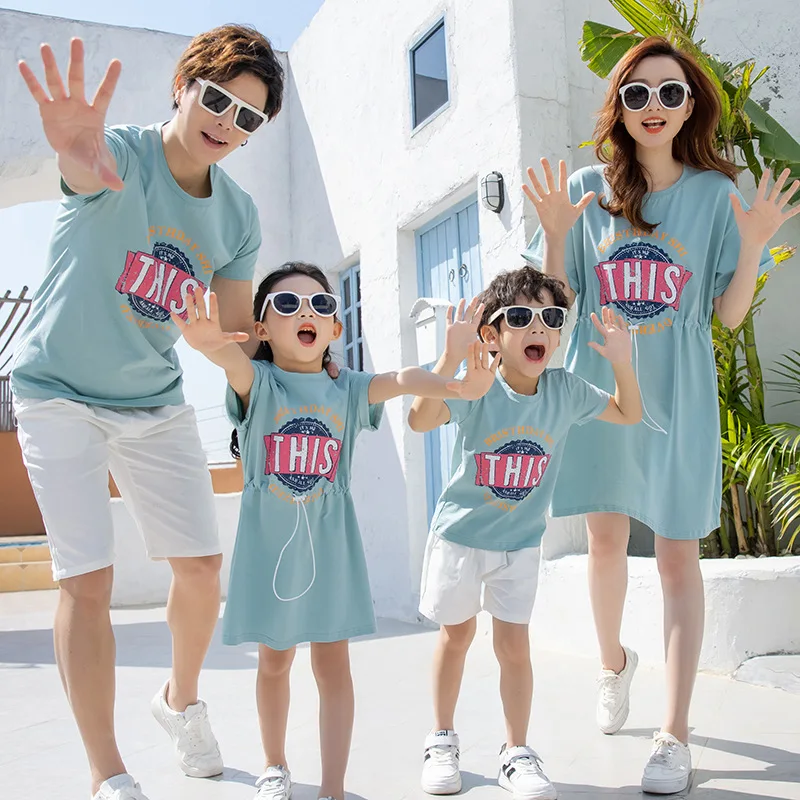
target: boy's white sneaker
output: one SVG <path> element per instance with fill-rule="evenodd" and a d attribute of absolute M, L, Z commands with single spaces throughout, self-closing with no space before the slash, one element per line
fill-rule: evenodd
<path fill-rule="evenodd" d="M 671 734 L 657 731 L 654 735 L 653 747 L 650 758 L 644 770 L 641 787 L 643 791 L 656 794 L 671 794 L 683 791 L 688 786 L 692 769 L 690 748 Z"/>
<path fill-rule="evenodd" d="M 631 649 L 623 647 L 626 657 L 625 666 L 619 674 L 611 670 L 602 670 L 598 680 L 599 687 L 596 714 L 597 725 L 604 734 L 613 734 L 619 731 L 625 723 L 628 717 L 630 709 L 630 693 L 631 683 L 638 664 L 638 655 Z"/>
<path fill-rule="evenodd" d="M 455 794 L 461 791 L 462 781 L 459 768 L 460 752 L 459 736 L 453 730 L 442 730 L 430 734 L 426 737 L 424 755 L 421 784 L 423 790 L 429 794 L 440 795 Z"/>
<path fill-rule="evenodd" d="M 254 800 L 290 800 L 292 793 L 292 784 L 290 772 L 282 766 L 270 766 L 258 779 L 256 782 L 257 793 Z"/>
<path fill-rule="evenodd" d="M 169 682 L 167 682 L 152 700 L 151 709 L 154 717 L 169 735 L 173 741 L 176 757 L 182 771 L 189 777 L 206 778 L 218 775 L 223 772 L 223 762 L 217 741 L 211 729 L 205 702 L 200 700 L 195 704 L 188 706 L 184 712 L 176 712 L 168 705 L 166 697 Z"/>
<path fill-rule="evenodd" d="M 110 778 L 101 785 L 97 793 L 93 796 L 93 800 L 148 800 L 141 790 L 140 787 L 130 775 L 126 774 L 120 774 Z"/>
<path fill-rule="evenodd" d="M 516 746 L 508 749 L 504 745 L 500 753 L 501 762 L 498 780 L 499 786 L 511 792 L 514 800 L 557 800 L 557 791 L 545 774 L 542 769 L 540 756 L 531 748 L 526 746 Z"/>

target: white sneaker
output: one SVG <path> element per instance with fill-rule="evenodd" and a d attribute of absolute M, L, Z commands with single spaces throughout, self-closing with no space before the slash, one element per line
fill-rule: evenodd
<path fill-rule="evenodd" d="M 421 784 L 423 790 L 429 794 L 440 795 L 455 794 L 461 791 L 462 783 L 461 775 L 459 769 L 460 750 L 459 737 L 455 732 L 449 729 L 430 733 L 426 738 Z"/>
<path fill-rule="evenodd" d="M 654 736 L 654 742 L 651 756 L 644 770 L 641 787 L 643 791 L 656 794 L 671 794 L 683 791 L 688 786 L 692 769 L 690 748 L 670 734 L 663 732 L 656 732 Z"/>
<path fill-rule="evenodd" d="M 525 746 L 518 746 L 507 749 L 505 744 L 500 752 L 501 762 L 498 780 L 499 786 L 511 792 L 515 800 L 557 800 L 557 791 L 542 770 L 540 757 L 532 748 Z"/>
<path fill-rule="evenodd" d="M 209 723 L 206 704 L 201 700 L 189 706 L 181 713 L 170 708 L 166 700 L 168 681 L 152 700 L 151 709 L 155 718 L 173 740 L 176 756 L 181 769 L 188 777 L 207 778 L 223 773 L 223 762 L 217 741 L 214 736 Z"/>
<path fill-rule="evenodd" d="M 598 680 L 599 690 L 596 713 L 597 725 L 604 734 L 613 734 L 619 731 L 625 723 L 628 717 L 630 708 L 630 686 L 638 664 L 638 655 L 631 649 L 623 647 L 626 657 L 625 666 L 619 674 L 611 670 L 602 670 Z"/>
<path fill-rule="evenodd" d="M 290 772 L 282 766 L 269 766 L 256 782 L 256 787 L 258 790 L 255 796 L 255 800 L 290 800 L 292 793 L 292 784 Z"/>
<path fill-rule="evenodd" d="M 120 774 L 110 778 L 101 785 L 97 793 L 93 796 L 93 800 L 149 800 L 141 791 L 140 787 L 129 774 Z"/>

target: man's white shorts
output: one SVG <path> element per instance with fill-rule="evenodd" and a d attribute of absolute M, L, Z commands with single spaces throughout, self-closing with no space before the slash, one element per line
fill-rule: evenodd
<path fill-rule="evenodd" d="M 206 556 L 220 554 L 213 490 L 207 461 L 201 445 L 194 410 L 187 405 L 146 408 L 105 408 L 62 399 L 44 400 L 14 400 L 22 455 L 43 517 L 51 550 L 55 581 L 108 567 L 114 563 L 114 537 L 108 482 L 109 468 L 124 500 L 142 533 L 149 558 L 158 559 Z"/>
<path fill-rule="evenodd" d="M 537 592 L 540 561 L 540 547 L 535 547 L 512 551 L 494 551 L 478 549 L 445 540 L 431 532 L 426 545 L 421 587 L 420 613 L 440 625 L 458 625 L 474 617 L 483 609 L 496 619 L 514 624 L 529 624 Z"/>

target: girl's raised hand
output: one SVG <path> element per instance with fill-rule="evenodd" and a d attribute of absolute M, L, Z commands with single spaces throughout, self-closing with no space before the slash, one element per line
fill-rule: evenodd
<path fill-rule="evenodd" d="M 478 400 L 488 392 L 494 382 L 496 373 L 501 360 L 500 355 L 492 359 L 489 343 L 473 342 L 467 348 L 467 371 L 462 379 L 446 384 L 449 390 L 458 393 L 462 400 Z"/>
<path fill-rule="evenodd" d="M 178 327 L 188 344 L 193 348 L 203 353 L 211 353 L 221 349 L 233 343 L 246 342 L 249 338 L 249 334 L 242 332 L 227 333 L 222 331 L 219 320 L 219 315 L 217 299 L 214 292 L 209 293 L 209 308 L 207 312 L 203 296 L 203 291 L 200 287 L 196 287 L 193 293 L 187 293 L 185 298 L 187 313 L 187 317 L 185 321 L 174 313 L 170 315 L 172 320 Z"/>

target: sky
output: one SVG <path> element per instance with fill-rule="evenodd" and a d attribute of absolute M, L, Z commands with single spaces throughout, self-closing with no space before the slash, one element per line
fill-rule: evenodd
<path fill-rule="evenodd" d="M 307 25 L 322 4 L 322 0 L 236 0 L 235 5 L 207 0 L 142 0 L 117 4 L 104 0 L 44 0 L 0 0 L 0 12 L 7 9 L 107 24 L 154 29 L 191 36 L 221 24 L 232 22 L 251 24 L 270 38 L 276 48 L 287 51 Z M 51 229 L 58 204 L 54 201 L 20 205 L 0 210 L 0 239 L 3 243 L 3 257 L 0 261 L 0 294 L 10 288 L 15 295 L 25 282 L 34 291 L 43 277 L 48 242 L 40 232 Z M 225 383 L 223 373 L 179 341 L 178 353 L 185 370 L 185 392 L 187 400 L 197 408 L 201 434 L 210 460 L 226 460 L 230 426 L 225 419 L 221 401 Z M 227 4 L 236 7 L 236 12 L 232 17 L 225 9 Z M 9 81 L 0 80 L 0 91 Z M 5 112 L 2 95 L 0 107 Z M 0 136 L 3 117 L 0 113 Z"/>

